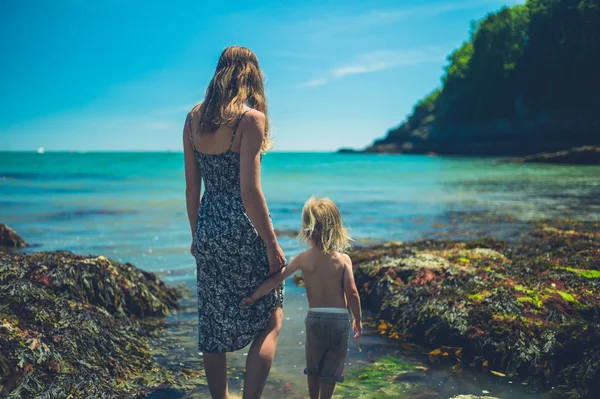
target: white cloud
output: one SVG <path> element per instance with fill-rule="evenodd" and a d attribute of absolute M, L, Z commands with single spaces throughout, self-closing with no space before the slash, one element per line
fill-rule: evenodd
<path fill-rule="evenodd" d="M 310 80 L 301 84 L 300 87 L 311 87 L 325 85 L 329 80 L 343 78 L 349 75 L 370 73 L 392 68 L 421 64 L 431 62 L 439 62 L 445 60 L 446 54 L 443 50 L 435 48 L 423 48 L 425 49 L 413 50 L 379 51 L 366 53 L 358 56 L 354 62 L 331 69 L 326 74 L 329 78 L 323 78 Z"/>
<path fill-rule="evenodd" d="M 362 65 L 350 65 L 337 68 L 333 69 L 331 73 L 336 78 L 341 78 L 348 75 L 366 73 L 379 71 L 387 68 L 391 66 L 386 62 L 379 62 L 377 63 L 368 64 Z"/>
<path fill-rule="evenodd" d="M 374 72 L 396 67 L 414 65 L 430 62 L 444 61 L 446 54 L 438 49 L 431 48 L 422 50 L 380 51 L 367 53 L 360 56 L 354 63 L 333 69 L 330 73 L 336 78 L 341 78 L 348 75 Z"/>
<path fill-rule="evenodd" d="M 320 86 L 325 84 L 329 81 L 326 79 L 313 79 L 300 84 L 300 87 L 311 87 Z"/>

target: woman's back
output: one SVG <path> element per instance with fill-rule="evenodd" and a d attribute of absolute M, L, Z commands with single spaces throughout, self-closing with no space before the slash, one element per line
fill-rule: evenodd
<path fill-rule="evenodd" d="M 201 114 L 201 106 L 197 105 L 190 113 L 189 124 L 190 138 L 201 173 L 201 177 L 204 182 L 206 195 L 217 195 L 236 194 L 241 201 L 240 176 L 240 166 L 241 126 L 245 116 L 251 112 L 260 113 L 248 108 L 235 118 L 233 124 L 223 125 L 213 132 L 198 132 L 198 120 Z"/>
<path fill-rule="evenodd" d="M 199 126 L 199 122 L 201 118 L 202 104 L 198 104 L 190 111 L 190 127 L 192 134 L 192 142 L 197 152 L 213 155 L 217 155 L 231 151 L 239 154 L 240 150 L 240 143 L 241 135 L 235 135 L 238 137 L 233 137 L 235 128 L 241 120 L 241 116 L 252 109 L 249 108 L 243 109 L 242 113 L 237 116 L 231 123 L 220 125 L 214 132 L 201 132 Z"/>

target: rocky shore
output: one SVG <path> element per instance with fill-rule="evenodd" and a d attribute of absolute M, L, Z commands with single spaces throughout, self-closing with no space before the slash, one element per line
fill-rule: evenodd
<path fill-rule="evenodd" d="M 24 248 L 30 245 L 22 238 L 11 228 L 5 224 L 0 223 L 0 247 L 11 248 Z"/>
<path fill-rule="evenodd" d="M 62 251 L 23 255 L 0 252 L 0 396 L 11 398 L 41 397 L 56 398 L 127 398 L 142 397 L 157 388 L 175 387 L 197 374 L 196 370 L 170 370 L 156 363 L 151 354 L 149 338 L 159 333 L 165 324 L 161 318 L 176 308 L 180 294 L 177 288 L 167 286 L 153 274 L 140 270 L 130 264 L 122 264 L 103 257 L 85 257 Z"/>
<path fill-rule="evenodd" d="M 566 150 L 553 152 L 544 152 L 532 155 L 502 159 L 498 163 L 541 163 L 560 164 L 583 165 L 600 165 L 600 146 L 583 146 L 581 147 L 574 147 Z M 340 149 L 337 153 L 344 154 L 410 154 L 433 155 L 470 155 L 474 156 L 487 155 L 495 155 L 483 152 L 474 151 L 469 154 L 454 153 L 446 154 L 438 148 L 436 152 L 430 148 L 419 148 L 411 144 L 403 143 L 378 142 L 362 150 L 348 149 Z"/>
<path fill-rule="evenodd" d="M 338 389 L 340 397 L 353 398 L 366 389 L 391 398 L 401 392 L 409 398 L 437 397 L 434 391 L 423 392 L 428 369 L 442 366 L 470 368 L 502 378 L 544 383 L 557 398 L 592 399 L 600 387 L 600 232 L 599 225 L 563 221 L 538 223 L 518 241 L 510 244 L 490 239 L 471 241 L 430 240 L 408 243 L 395 242 L 356 249 L 352 254 L 357 282 L 363 302 L 380 334 L 409 348 L 427 349 L 422 365 L 403 363 L 399 357 L 387 356 L 349 371 L 347 381 Z M 153 392 L 176 392 L 179 397 L 205 383 L 201 367 L 176 366 L 155 356 L 151 341 L 160 341 L 165 324 L 162 317 L 177 309 L 181 294 L 180 289 L 167 286 L 153 274 L 103 257 L 86 257 L 63 251 L 24 255 L 0 252 L 0 396 L 11 398 L 31 397 L 74 398 L 123 398 L 144 397 Z M 455 399 L 495 397 L 460 395 Z"/>
<path fill-rule="evenodd" d="M 434 240 L 409 243 L 393 243 L 356 249 L 351 255 L 356 267 L 355 274 L 364 307 L 369 310 L 380 333 L 390 338 L 428 348 L 430 363 L 458 364 L 494 374 L 499 378 L 519 378 L 540 381 L 553 388 L 559 398 L 593 398 L 600 388 L 600 243 L 600 226 L 569 222 L 536 223 L 532 231 L 512 245 L 490 239 L 468 242 Z"/>
<path fill-rule="evenodd" d="M 600 147 L 592 146 L 584 146 L 582 147 L 576 147 L 568 150 L 550 153 L 542 153 L 525 157 L 508 159 L 502 162 L 515 163 L 545 163 L 568 164 L 593 165 L 600 165 Z"/>

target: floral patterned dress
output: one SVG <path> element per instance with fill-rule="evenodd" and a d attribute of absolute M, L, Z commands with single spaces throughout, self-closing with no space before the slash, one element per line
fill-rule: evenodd
<path fill-rule="evenodd" d="M 266 326 L 270 317 L 277 306 L 282 306 L 283 284 L 279 289 L 271 291 L 252 306 L 240 309 L 238 305 L 243 298 L 250 296 L 263 281 L 268 278 L 270 273 L 266 247 L 246 213 L 241 194 L 240 181 L 240 154 L 230 150 L 239 124 L 245 113 L 237 119 L 228 151 L 218 154 L 204 154 L 195 149 L 193 137 L 190 137 L 196 158 L 201 172 L 205 187 L 199 208 L 194 239 L 194 248 L 197 270 L 199 352 L 220 353 L 235 351 L 248 345 Z M 188 128 L 191 134 L 191 117 L 187 117 Z"/>

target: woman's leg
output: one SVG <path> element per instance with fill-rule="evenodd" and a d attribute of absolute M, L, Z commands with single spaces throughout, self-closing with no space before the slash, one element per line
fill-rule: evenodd
<path fill-rule="evenodd" d="M 278 337 L 282 322 L 283 316 L 282 308 L 278 307 L 273 313 L 270 318 L 267 326 L 255 339 L 251 345 L 248 354 L 246 364 L 246 373 L 244 382 L 243 395 L 243 399 L 259 399 L 261 395 L 272 364 L 276 349 Z"/>
<path fill-rule="evenodd" d="M 205 371 L 210 393 L 213 399 L 228 399 L 228 390 L 226 368 L 226 353 L 217 353 L 211 354 L 207 353 L 203 353 L 203 359 Z"/>

